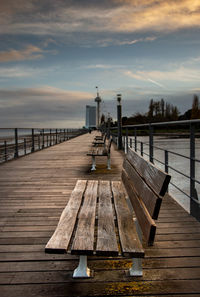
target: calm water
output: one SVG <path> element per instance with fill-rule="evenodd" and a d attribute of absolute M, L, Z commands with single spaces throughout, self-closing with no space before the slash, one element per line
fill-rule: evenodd
<path fill-rule="evenodd" d="M 178 153 L 188 157 L 190 156 L 190 139 L 180 139 L 182 138 L 174 139 L 158 137 L 154 137 L 154 145 L 163 149 Z M 169 152 L 169 166 L 170 166 L 180 171 L 189 176 L 190 176 L 190 160 L 179 156 L 174 155 Z M 172 176 L 171 181 L 173 183 L 189 195 L 190 193 L 190 180 L 171 169 L 169 169 L 169 174 Z M 169 192 L 188 212 L 190 209 L 190 199 L 185 195 L 178 190 L 171 184 L 169 187 Z M 154 148 L 154 157 L 164 163 L 164 151 L 159 150 Z M 144 143 L 148 144 L 149 137 L 137 137 L 138 141 L 142 141 L 144 144 L 144 152 L 149 154 L 149 146 Z M 200 139 L 195 139 L 196 155 L 196 159 L 200 159 Z M 196 180 L 200 181 L 200 163 L 196 161 L 195 170 Z M 197 182 L 195 186 L 199 197 L 200 197 L 200 186 Z M 163 165 L 156 161 L 153 162 L 161 169 L 164 170 L 164 165 Z M 138 144 L 138 150 L 140 153 L 140 144 Z M 148 156 L 144 155 L 144 158 L 148 159 Z"/>

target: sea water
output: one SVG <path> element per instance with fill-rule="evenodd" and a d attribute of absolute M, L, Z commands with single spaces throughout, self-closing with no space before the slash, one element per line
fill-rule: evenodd
<path fill-rule="evenodd" d="M 166 150 L 180 154 L 187 157 L 190 157 L 190 138 L 175 138 L 177 139 L 162 137 L 154 136 L 154 146 L 162 149 L 162 150 L 154 148 L 154 164 L 161 169 L 165 171 L 165 166 L 159 162 L 155 160 L 156 159 L 164 163 L 165 161 L 165 154 L 164 150 Z M 186 196 L 190 194 L 190 179 L 184 176 L 169 168 L 169 173 L 171 176 L 171 182 L 181 189 L 186 195 L 181 192 L 172 185 L 169 185 L 169 192 L 179 204 L 181 204 L 183 208 L 189 212 L 190 210 L 190 198 Z M 182 157 L 169 152 L 168 157 L 168 165 L 176 170 L 181 172 L 185 175 L 190 176 L 190 159 Z M 143 144 L 144 157 L 145 159 L 149 160 L 149 156 L 145 155 L 149 153 L 149 137 L 137 137 L 137 141 L 145 143 Z M 196 137 L 195 142 L 195 153 L 196 159 L 200 159 L 200 139 Z M 200 163 L 195 161 L 195 179 L 200 182 Z M 195 183 L 195 187 L 197 191 L 198 196 L 200 199 L 200 185 L 197 183 Z M 140 143 L 137 144 L 138 151 L 140 154 Z M 133 139 L 133 148 L 134 146 L 134 137 Z"/>

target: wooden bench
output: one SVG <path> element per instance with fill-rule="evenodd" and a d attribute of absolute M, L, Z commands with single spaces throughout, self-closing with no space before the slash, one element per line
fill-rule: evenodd
<path fill-rule="evenodd" d="M 102 135 L 97 135 L 95 136 L 95 140 L 103 140 L 104 134 L 102 132 Z"/>
<path fill-rule="evenodd" d="M 92 164 L 91 171 L 96 170 L 96 157 L 107 157 L 107 169 L 110 170 L 111 168 L 110 156 L 110 152 L 112 140 L 111 138 L 106 145 L 106 142 L 105 145 L 102 147 L 95 147 L 90 150 L 87 154 L 87 155 L 92 157 Z"/>
<path fill-rule="evenodd" d="M 107 135 L 106 133 L 102 139 L 96 139 L 95 137 L 95 139 L 92 143 L 93 146 L 104 146 L 105 148 Z"/>
<path fill-rule="evenodd" d="M 114 256 L 121 256 L 133 258 L 133 264 L 129 271 L 131 276 L 142 276 L 142 259 L 144 256 L 144 250 L 142 242 L 148 245 L 153 245 L 156 231 L 156 226 L 155 221 L 158 217 L 162 199 L 168 187 L 170 176 L 157 168 L 152 164 L 146 161 L 135 152 L 129 149 L 124 161 L 122 173 L 122 181 L 90 180 L 78 180 L 67 205 L 63 211 L 56 229 L 46 246 L 45 251 L 52 253 L 69 253 L 79 255 L 79 265 L 74 271 L 73 278 L 92 276 L 90 270 L 87 266 L 87 255 Z M 133 215 L 130 206 L 134 209 L 136 220 L 133 219 Z"/>

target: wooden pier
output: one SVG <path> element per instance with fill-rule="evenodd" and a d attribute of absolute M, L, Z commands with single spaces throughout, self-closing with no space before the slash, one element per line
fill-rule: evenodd
<path fill-rule="evenodd" d="M 105 260 L 103 257 L 90 257 L 88 265 L 94 272 L 94 278 L 77 280 L 72 279 L 72 271 L 77 266 L 78 260 L 77 256 L 45 254 L 44 248 L 48 240 L 54 231 L 61 213 L 69 198 L 70 193 L 78 179 L 120 179 L 123 157 L 123 153 L 112 147 L 111 158 L 112 171 L 107 170 L 103 159 L 97 160 L 97 171 L 90 173 L 91 157 L 86 155 L 93 139 L 94 134 L 86 134 L 49 148 L 0 165 L 0 297 L 27 297 L 32 296 L 43 297 L 78 296 L 171 296 L 181 297 L 200 296 L 200 224 L 177 204 L 171 197 L 166 196 L 161 207 L 159 218 L 156 239 L 154 246 L 145 249 L 145 258 L 143 264 L 145 276 L 137 278 L 127 276 L 125 272 L 131 265 L 131 260 L 125 260 L 118 257 Z"/>

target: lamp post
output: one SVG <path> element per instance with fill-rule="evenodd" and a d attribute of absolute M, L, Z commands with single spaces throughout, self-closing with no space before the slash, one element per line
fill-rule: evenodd
<path fill-rule="evenodd" d="M 118 101 L 117 110 L 117 115 L 118 131 L 118 149 L 121 150 L 122 148 L 122 113 L 121 98 L 121 94 L 117 94 L 117 103 Z"/>
<path fill-rule="evenodd" d="M 110 124 L 111 118 L 110 117 L 110 113 L 108 113 L 108 117 L 107 124 L 108 122 L 107 129 L 107 138 L 110 139 Z"/>

